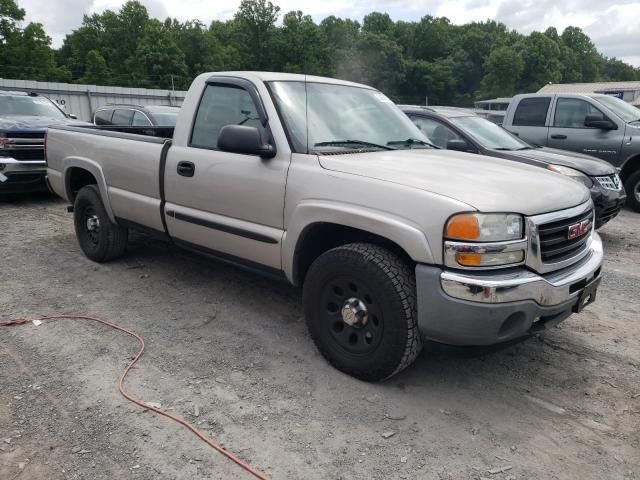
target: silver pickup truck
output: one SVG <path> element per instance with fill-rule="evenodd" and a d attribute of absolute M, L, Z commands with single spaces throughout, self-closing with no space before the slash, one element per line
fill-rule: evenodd
<path fill-rule="evenodd" d="M 387 378 L 408 367 L 420 352 L 424 338 L 455 345 L 471 346 L 495 344 L 522 338 L 557 324 L 593 301 L 601 276 L 602 242 L 593 229 L 593 205 L 587 189 L 575 181 L 537 168 L 504 160 L 433 148 L 417 127 L 381 92 L 366 86 L 328 78 L 276 73 L 233 72 L 202 74 L 193 81 L 173 130 L 129 127 L 52 127 L 47 134 L 48 181 L 52 189 L 71 204 L 79 246 L 89 258 L 100 263 L 124 255 L 129 228 L 156 234 L 186 248 L 281 277 L 302 288 L 305 317 L 315 345 L 336 368 L 370 382 Z"/>

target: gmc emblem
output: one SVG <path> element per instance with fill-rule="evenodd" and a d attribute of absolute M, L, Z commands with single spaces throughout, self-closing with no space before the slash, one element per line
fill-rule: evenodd
<path fill-rule="evenodd" d="M 586 234 L 590 231 L 591 223 L 591 219 L 586 219 L 579 223 L 573 224 L 568 227 L 568 240 L 572 240 L 580 237 Z"/>

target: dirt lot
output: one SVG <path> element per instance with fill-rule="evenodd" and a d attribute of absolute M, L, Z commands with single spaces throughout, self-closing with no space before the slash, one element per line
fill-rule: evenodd
<path fill-rule="evenodd" d="M 412 368 L 383 384 L 365 384 L 333 370 L 313 348 L 301 316 L 300 292 L 283 284 L 222 264 L 206 261 L 144 236 L 133 236 L 126 259 L 98 266 L 81 255 L 64 203 L 47 196 L 17 197 L 0 204 L 0 319 L 72 312 L 94 315 L 133 328 L 146 339 L 147 353 L 128 381 L 129 390 L 188 418 L 274 479 L 640 479 L 640 215 L 627 211 L 601 231 L 608 259 L 597 303 L 546 335 L 496 352 L 472 353 L 430 345 Z M 117 376 L 138 348 L 130 337 L 97 325 L 68 321 L 0 329 L 0 479 L 232 479 L 250 477 L 181 427 L 125 401 L 116 391 Z"/>

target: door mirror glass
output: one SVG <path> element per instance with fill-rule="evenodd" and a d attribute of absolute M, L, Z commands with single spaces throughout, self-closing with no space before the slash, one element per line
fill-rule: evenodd
<path fill-rule="evenodd" d="M 584 123 L 585 127 L 602 129 L 605 130 L 613 130 L 617 129 L 617 125 L 616 125 L 611 121 L 607 119 L 600 113 L 586 115 Z"/>
<path fill-rule="evenodd" d="M 219 150 L 234 153 L 253 155 L 258 155 L 264 158 L 272 158 L 275 154 L 275 150 L 272 145 L 263 143 L 258 128 L 252 126 L 238 125 L 226 125 L 220 129 L 217 140 L 217 146 Z"/>
<path fill-rule="evenodd" d="M 465 140 L 461 139 L 452 139 L 447 141 L 446 148 L 448 150 L 452 150 L 457 151 L 466 152 L 469 150 L 469 146 L 467 142 Z"/>

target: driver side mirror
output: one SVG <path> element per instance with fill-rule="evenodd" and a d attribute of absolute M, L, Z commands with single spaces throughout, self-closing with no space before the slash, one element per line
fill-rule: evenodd
<path fill-rule="evenodd" d="M 452 150 L 457 151 L 466 152 L 469 150 L 469 146 L 467 142 L 465 140 L 459 139 L 452 139 L 447 142 L 446 147 L 447 150 Z"/>
<path fill-rule="evenodd" d="M 610 120 L 606 118 L 602 114 L 588 114 L 585 118 L 584 125 L 585 127 L 596 128 L 604 130 L 615 130 L 619 127 Z"/>
<path fill-rule="evenodd" d="M 256 127 L 241 125 L 226 125 L 220 131 L 217 142 L 218 148 L 223 151 L 242 154 L 257 155 L 263 158 L 270 158 L 274 157 L 276 153 L 275 149 L 272 145 L 263 143 L 260 133 Z"/>
<path fill-rule="evenodd" d="M 69 113 L 71 114 L 68 114 L 68 117 L 72 119 L 77 119 L 77 115 L 73 114 Z"/>

